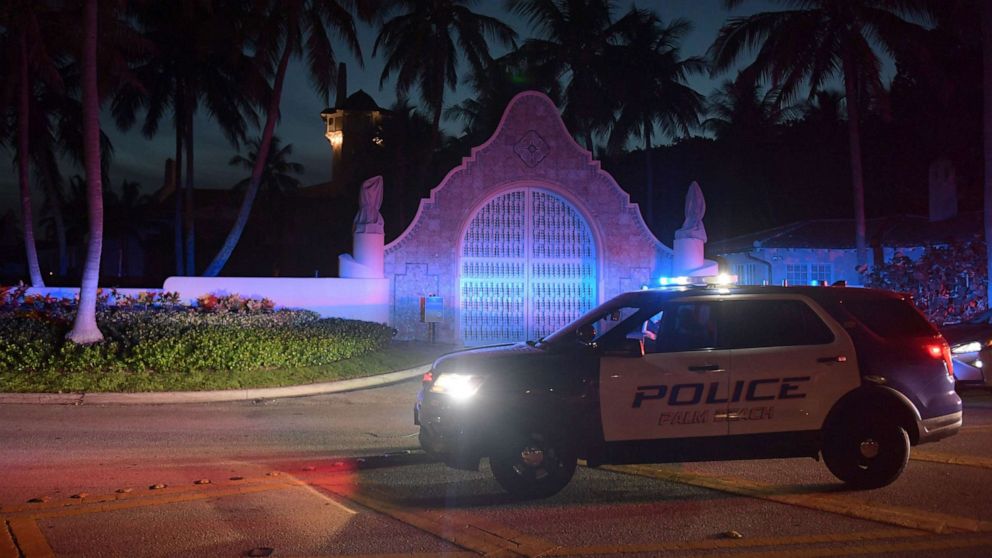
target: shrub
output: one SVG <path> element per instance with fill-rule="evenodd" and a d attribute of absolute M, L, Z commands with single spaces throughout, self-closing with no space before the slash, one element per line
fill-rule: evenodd
<path fill-rule="evenodd" d="M 97 321 L 106 338 L 102 343 L 81 346 L 65 340 L 76 306 L 53 299 L 27 297 L 13 289 L 0 290 L 0 391 L 4 390 L 4 376 L 14 373 L 37 375 L 120 374 L 185 374 L 317 366 L 383 349 L 394 331 L 385 325 L 346 319 L 322 319 L 314 312 L 302 310 L 272 310 L 272 302 L 242 298 L 234 295 L 217 298 L 211 305 L 182 306 L 172 297 L 115 297 L 112 292 L 98 310 Z"/>

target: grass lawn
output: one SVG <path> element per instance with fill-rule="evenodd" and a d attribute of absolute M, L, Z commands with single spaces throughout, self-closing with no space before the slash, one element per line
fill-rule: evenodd
<path fill-rule="evenodd" d="M 383 350 L 317 367 L 260 370 L 231 372 L 227 371 L 214 372 L 200 371 L 189 373 L 138 373 L 117 371 L 101 373 L 86 372 L 72 373 L 20 374 L 11 372 L 0 374 L 0 392 L 43 392 L 54 393 L 77 392 L 126 392 L 193 391 L 287 386 L 362 377 L 391 372 L 430 363 L 440 355 L 458 349 L 449 345 L 393 341 Z"/>

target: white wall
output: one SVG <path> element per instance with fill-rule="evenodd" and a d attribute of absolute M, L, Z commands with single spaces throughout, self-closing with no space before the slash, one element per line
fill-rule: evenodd
<path fill-rule="evenodd" d="M 164 291 L 178 292 L 183 300 L 192 300 L 208 294 L 222 295 L 235 294 L 247 297 L 262 297 L 270 299 L 279 307 L 309 309 L 317 312 L 323 317 L 338 317 L 382 323 L 390 323 L 390 279 L 312 278 L 194 277 L 168 277 L 164 284 Z"/>
<path fill-rule="evenodd" d="M 381 323 L 390 323 L 390 279 L 296 278 L 200 277 L 171 277 L 166 280 L 163 288 L 140 289 L 116 289 L 123 295 L 135 296 L 143 292 L 178 292 L 183 301 L 190 302 L 201 296 L 211 294 L 220 295 L 237 294 L 244 297 L 267 298 L 273 301 L 277 308 L 300 308 L 316 311 L 323 317 L 336 317 L 362 320 Z M 79 288 L 52 287 L 48 288 L 29 288 L 27 294 L 52 296 L 58 298 L 75 298 Z"/>

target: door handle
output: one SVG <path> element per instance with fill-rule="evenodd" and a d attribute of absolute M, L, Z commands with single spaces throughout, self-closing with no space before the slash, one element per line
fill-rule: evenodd
<path fill-rule="evenodd" d="M 694 372 L 721 372 L 724 370 L 717 364 L 709 364 L 705 365 L 692 365 L 688 366 L 688 370 Z"/>
<path fill-rule="evenodd" d="M 844 355 L 835 355 L 837 356 L 832 356 L 816 358 L 818 363 L 834 363 L 832 362 L 842 363 L 847 361 L 847 357 Z"/>

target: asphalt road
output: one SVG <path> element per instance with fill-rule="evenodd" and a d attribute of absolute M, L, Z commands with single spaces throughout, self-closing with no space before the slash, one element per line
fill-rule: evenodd
<path fill-rule="evenodd" d="M 414 381 L 387 387 L 341 394 L 249 402 L 176 405 L 0 405 L 0 556 L 166 556 L 473 555 L 812 556 L 992 556 L 992 396 L 983 392 L 966 393 L 965 429 L 953 438 L 917 448 L 904 475 L 890 487 L 868 492 L 845 492 L 822 464 L 808 459 L 582 469 L 561 494 L 543 501 L 519 502 L 505 497 L 489 475 L 486 463 L 478 473 L 451 470 L 426 460 L 417 450 L 411 406 L 418 383 Z"/>

